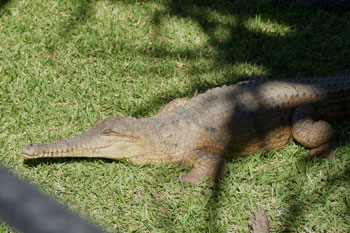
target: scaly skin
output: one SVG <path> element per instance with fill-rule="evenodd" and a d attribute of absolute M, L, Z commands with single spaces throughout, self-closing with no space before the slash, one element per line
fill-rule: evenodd
<path fill-rule="evenodd" d="M 191 99 L 182 98 L 178 101 L 173 101 L 153 117 L 142 119 L 116 117 L 97 121 L 91 129 L 81 135 L 69 139 L 43 144 L 31 144 L 25 147 L 22 152 L 26 159 L 49 157 L 96 157 L 120 160 L 127 159 L 138 165 L 147 164 L 153 164 L 157 165 L 174 163 L 194 167 L 191 171 L 182 177 L 182 182 L 196 184 L 205 178 L 209 178 L 214 181 L 223 176 L 227 171 L 226 158 L 279 148 L 286 146 L 293 137 L 303 145 L 312 149 L 309 153 L 324 158 L 331 158 L 337 146 L 337 143 L 333 129 L 326 121 L 344 119 L 350 115 L 350 75 L 345 76 L 325 77 L 314 79 L 306 79 L 245 82 L 230 86 L 226 86 L 212 89 Z"/>

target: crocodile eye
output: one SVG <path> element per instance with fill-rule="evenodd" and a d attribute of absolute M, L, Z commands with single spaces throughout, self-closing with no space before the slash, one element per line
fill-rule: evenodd
<path fill-rule="evenodd" d="M 102 134 L 107 135 L 116 134 L 112 129 L 108 128 L 106 130 L 105 128 L 102 132 Z"/>

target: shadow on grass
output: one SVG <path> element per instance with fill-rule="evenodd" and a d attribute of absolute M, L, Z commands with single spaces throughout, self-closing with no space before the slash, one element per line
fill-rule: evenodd
<path fill-rule="evenodd" d="M 72 1 L 73 4 L 76 4 L 76 8 L 75 8 L 73 13 L 70 16 L 64 24 L 63 22 L 62 30 L 60 31 L 60 35 L 64 38 L 68 36 L 69 37 L 72 32 L 72 31 L 76 29 L 78 25 L 85 23 L 90 17 L 93 13 L 92 0 L 75 0 L 77 1 Z"/>
<path fill-rule="evenodd" d="M 349 65 L 350 55 L 346 52 L 350 47 L 350 42 L 345 38 L 350 37 L 349 16 L 335 11 L 326 11 L 322 9 L 310 9 L 306 10 L 299 8 L 292 8 L 286 5 L 275 5 L 265 1 L 199 1 L 174 1 L 169 1 L 167 10 L 171 16 L 189 19 L 198 23 L 209 39 L 209 43 L 217 51 L 218 55 L 214 64 L 209 70 L 195 69 L 198 76 L 217 70 L 224 69 L 226 65 L 245 64 L 253 64 L 264 67 L 269 71 L 269 76 L 281 77 L 285 76 L 290 77 L 297 76 L 324 75 L 347 71 Z M 179 52 L 168 51 L 164 46 L 160 45 L 151 53 L 156 57 L 179 57 L 190 60 L 199 57 L 199 51 L 185 49 Z M 288 26 L 290 30 L 283 35 L 279 33 L 272 35 L 264 32 L 263 28 L 253 28 L 247 25 L 251 22 L 266 22 L 266 28 L 269 21 Z M 292 220 L 286 224 L 286 229 L 293 228 L 293 221 L 295 223 L 305 209 L 297 203 L 290 207 L 289 215 L 284 218 Z M 218 215 L 210 203 L 214 203 L 219 199 L 220 185 L 215 185 L 208 208 L 214 218 Z M 212 16 L 218 13 L 224 16 L 234 16 L 236 22 L 223 22 Z M 168 13 L 166 12 L 156 12 L 154 16 L 154 27 L 160 27 L 162 20 L 160 16 Z M 221 27 L 229 31 L 230 36 L 223 39 L 219 37 L 217 32 Z M 215 232 L 222 228 L 215 224 L 215 219 L 208 219 L 209 227 Z M 348 23 L 338 25 L 338 17 L 345 17 Z M 201 92 L 214 86 L 199 86 Z M 231 84 L 238 81 L 232 79 L 220 84 Z M 247 78 L 238 76 L 238 80 Z M 301 162 L 308 164 L 311 160 Z M 153 44 L 157 44 L 156 37 Z M 279 28 L 273 29 L 278 32 Z M 195 87 L 191 87 L 192 92 Z"/>
<path fill-rule="evenodd" d="M 320 206 L 325 206 L 334 201 L 336 190 L 340 189 L 344 189 L 344 183 L 350 184 L 350 164 L 345 164 L 345 168 L 334 174 L 330 173 L 331 175 L 324 179 L 317 188 L 316 193 L 308 193 L 303 190 L 303 186 L 306 186 L 304 181 L 308 173 L 308 170 L 316 164 L 323 163 L 325 162 L 314 158 L 304 157 L 299 159 L 297 166 L 300 179 L 295 178 L 291 178 L 291 182 L 299 181 L 299 189 L 293 191 L 292 195 L 290 195 L 285 199 L 285 203 L 289 203 L 289 207 L 285 216 L 281 220 L 282 223 L 286 232 L 293 232 L 297 231 L 300 224 L 303 224 L 304 216 L 314 209 Z M 346 199 L 350 196 L 345 195 L 344 204 L 347 208 L 344 209 L 333 207 L 337 212 L 345 217 L 350 210 L 350 202 Z M 318 218 L 320 216 L 315 215 L 314 218 Z"/>
<path fill-rule="evenodd" d="M 281 77 L 290 72 L 291 76 L 300 75 L 307 75 L 320 73 L 325 74 L 333 74 L 349 68 L 347 61 L 350 57 L 343 47 L 349 48 L 350 44 L 342 34 L 346 33 L 350 37 L 350 32 L 345 29 L 350 27 L 346 24 L 338 25 L 337 14 L 323 11 L 318 9 L 309 11 L 307 17 L 304 10 L 269 3 L 268 1 L 197 1 L 175 1 L 170 1 L 168 8 L 171 15 L 184 18 L 188 18 L 198 23 L 209 38 L 209 42 L 218 52 L 219 56 L 214 66 L 219 68 L 226 64 L 238 64 L 247 63 L 265 67 L 270 71 L 270 75 Z M 213 17 L 213 13 L 218 13 L 224 16 L 233 16 L 233 22 L 223 22 L 218 18 Z M 283 32 L 281 28 L 271 28 L 270 22 L 290 27 L 289 31 Z M 226 38 L 219 37 L 217 32 L 221 27 L 230 33 Z M 258 28 L 257 23 L 262 23 L 263 27 Z M 276 33 L 266 33 L 270 30 Z M 327 22 L 323 19 L 327 16 Z"/>
<path fill-rule="evenodd" d="M 218 181 L 212 188 L 211 195 L 208 201 L 207 209 L 208 209 L 207 217 L 206 221 L 207 221 L 208 228 L 208 232 L 224 232 L 226 227 L 218 225 L 217 222 L 218 211 L 216 206 L 220 199 L 222 190 L 222 182 Z"/>
<path fill-rule="evenodd" d="M 10 0 L 0 0 L 0 9 L 7 4 Z"/>
<path fill-rule="evenodd" d="M 156 10 L 153 16 L 153 26 L 155 33 L 162 24 L 164 15 L 188 19 L 197 23 L 208 38 L 210 47 L 216 51 L 217 57 L 211 58 L 213 62 L 212 66 L 204 69 L 197 65 L 191 66 L 188 70 L 189 74 L 194 74 L 198 77 L 216 71 L 225 70 L 227 66 L 239 64 L 250 64 L 266 68 L 269 76 L 284 77 L 334 74 L 349 69 L 350 51 L 350 14 L 340 14 L 334 11 L 326 11 L 322 9 L 305 9 L 292 8 L 287 5 L 280 5 L 274 4 L 269 1 L 251 1 L 209 0 L 205 1 L 195 0 L 170 0 L 164 3 L 165 10 Z M 154 42 L 150 51 L 141 50 L 137 52 L 142 55 L 160 58 L 182 58 L 188 60 L 195 60 L 202 56 L 200 50 L 183 49 L 179 51 L 171 51 L 159 42 L 156 32 L 153 37 Z M 84 22 L 88 19 L 91 6 L 91 0 L 81 1 L 76 11 L 66 23 L 62 35 L 68 34 L 74 29 L 76 24 Z M 173 96 L 177 93 L 167 93 L 165 98 L 156 98 L 138 109 L 133 110 L 132 114 L 138 114 L 147 111 L 150 106 L 171 100 L 167 96 Z M 209 205 L 217 201 L 221 190 L 219 184 L 213 187 L 213 192 L 208 208 L 211 210 L 213 219 L 216 215 L 216 210 Z M 202 92 L 215 86 L 213 84 L 201 85 L 189 87 L 189 96 L 197 88 Z M 301 214 L 302 207 L 297 203 L 290 208 L 294 216 L 289 216 L 292 220 Z M 237 83 L 237 80 L 230 76 L 223 81 L 219 81 L 218 85 Z M 210 224 L 214 231 L 222 227 Z M 220 30 L 227 32 L 226 36 L 220 35 Z M 270 22 L 284 27 L 271 26 Z M 238 80 L 248 78 L 241 75 Z M 226 17 L 231 19 L 227 21 L 221 19 Z M 346 19 L 339 22 L 339 18 Z M 289 30 L 283 31 L 286 26 Z M 206 54 L 209 58 L 212 54 Z M 207 220 L 213 222 L 212 218 Z"/>
<path fill-rule="evenodd" d="M 203 68 L 199 65 L 192 65 L 187 69 L 190 76 L 197 77 L 199 85 L 191 86 L 187 92 L 190 97 L 197 87 L 201 93 L 216 86 L 229 85 L 248 78 L 248 76 L 227 73 L 227 67 L 242 64 L 249 64 L 258 67 L 264 67 L 268 72 L 268 76 L 276 78 L 284 77 L 309 76 L 333 74 L 346 71 L 349 67 L 350 54 L 346 51 L 350 48 L 350 41 L 345 38 L 350 37 L 350 16 L 334 11 L 327 11 L 320 9 L 309 9 L 293 8 L 288 5 L 273 4 L 268 1 L 232 1 L 224 0 L 216 1 L 208 0 L 176 1 L 169 0 L 165 5 L 165 10 L 155 10 L 153 17 L 153 40 L 151 49 L 137 51 L 138 53 L 156 58 L 180 58 L 186 61 L 193 61 L 204 56 L 213 61 L 212 66 Z M 188 19 L 197 23 L 208 37 L 210 47 L 216 51 L 216 57 L 199 49 L 184 48 L 177 51 L 172 51 L 163 43 L 159 43 L 159 29 L 162 25 L 164 17 L 169 16 Z M 200 83 L 200 77 L 210 73 L 223 71 L 225 78 L 216 85 Z M 136 114 L 144 111 L 152 106 L 171 101 L 168 97 L 155 99 L 149 102 L 147 106 L 140 107 L 132 112 Z M 347 23 L 339 23 L 339 17 L 347 18 Z M 280 24 L 281 28 L 273 28 L 270 22 Z M 221 36 L 219 30 L 224 30 L 229 36 Z M 179 94 L 175 93 L 165 93 L 165 96 L 175 96 Z M 265 28 L 253 27 L 263 22 Z M 285 26 L 289 28 L 285 33 L 281 31 Z M 232 18 L 225 22 L 224 17 Z M 214 17 L 217 13 L 222 17 Z M 268 33 L 269 30 L 276 33 Z"/>
<path fill-rule="evenodd" d="M 40 164 L 46 164 L 48 165 L 58 163 L 79 163 L 83 161 L 100 161 L 104 163 L 110 163 L 114 162 L 114 160 L 102 158 L 73 158 L 67 157 L 65 158 L 44 158 L 32 159 L 24 160 L 24 164 L 29 167 L 35 167 L 39 165 Z"/>
<path fill-rule="evenodd" d="M 169 1 L 167 10 L 171 16 L 189 19 L 198 23 L 209 38 L 209 43 L 219 54 L 210 70 L 196 69 L 197 75 L 222 69 L 227 65 L 242 64 L 253 64 L 267 68 L 270 76 L 280 77 L 289 76 L 327 75 L 346 71 L 349 67 L 350 55 L 346 52 L 350 47 L 350 42 L 345 38 L 350 37 L 349 16 L 335 11 L 326 11 L 322 9 L 309 9 L 305 13 L 304 9 L 292 8 L 288 6 L 275 5 L 264 1 L 174 1 Z M 268 23 L 270 21 L 289 26 L 290 30 L 282 36 L 278 32 L 273 37 L 262 29 L 248 27 L 248 21 L 264 22 Z M 176 58 L 194 59 L 200 55 L 198 51 L 185 50 L 175 53 L 167 50 L 163 45 L 154 48 L 153 56 L 157 57 L 168 56 Z M 290 208 L 290 216 L 284 217 L 291 220 L 286 225 L 286 229 L 291 229 L 304 210 L 302 205 L 295 203 Z M 218 216 L 215 209 L 210 204 L 218 201 L 220 190 L 220 185 L 215 185 L 208 207 L 214 218 Z M 235 17 L 235 23 L 223 22 L 213 17 L 213 13 L 218 13 Z M 225 28 L 230 32 L 228 37 L 223 39 L 216 35 L 219 28 Z M 158 16 L 167 12 L 155 12 L 154 26 L 159 27 L 162 23 L 162 19 Z M 218 231 L 222 228 L 215 224 L 215 219 L 208 219 L 209 226 L 213 232 Z M 345 17 L 348 23 L 338 25 L 338 17 Z M 200 86 L 199 90 L 205 90 L 213 86 Z M 237 80 L 229 80 L 223 84 L 229 84 L 237 82 Z M 308 160 L 300 162 L 307 164 L 312 162 Z M 329 186 L 335 185 L 331 182 Z M 300 193 L 302 197 L 306 195 Z"/>
<path fill-rule="evenodd" d="M 0 15 L 1 17 L 1 12 L 2 8 L 6 6 L 10 0 L 0 0 Z"/>

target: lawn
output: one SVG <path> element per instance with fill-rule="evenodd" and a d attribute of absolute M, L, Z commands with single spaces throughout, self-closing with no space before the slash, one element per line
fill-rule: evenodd
<path fill-rule="evenodd" d="M 201 92 L 217 86 L 233 84 L 254 76 L 266 76 L 271 79 L 302 76 L 320 76 L 343 73 L 350 68 L 350 14 L 322 9 L 310 9 L 292 8 L 288 5 L 256 0 L 191 0 L 99 0 L 46 0 L 0 0 L 0 158 L 1 164 L 80 214 L 110 232 L 248 232 L 250 220 L 255 209 L 261 206 L 268 212 L 271 230 L 275 232 L 349 232 L 350 226 L 350 122 L 334 123 L 341 145 L 332 161 L 323 162 L 309 158 L 306 148 L 294 143 L 281 150 L 229 160 L 229 174 L 217 185 L 186 186 L 176 181 L 188 168 L 176 166 L 134 166 L 130 163 L 98 159 L 42 159 L 28 163 L 23 160 L 21 149 L 29 143 L 47 142 L 70 137 L 86 130 L 97 120 L 113 116 L 149 117 L 173 98 L 192 96 L 197 88 Z M 0 223 L 0 232 L 14 232 L 8 226 Z"/>

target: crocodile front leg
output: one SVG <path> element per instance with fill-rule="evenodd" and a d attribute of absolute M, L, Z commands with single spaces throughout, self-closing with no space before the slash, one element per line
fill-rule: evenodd
<path fill-rule="evenodd" d="M 314 121 L 312 116 L 315 114 L 315 108 L 311 105 L 299 105 L 294 111 L 292 119 L 292 129 L 293 137 L 299 142 L 306 147 L 311 148 L 310 153 L 311 156 L 316 156 L 321 159 L 331 159 L 338 145 L 335 133 L 332 126 L 327 122 L 323 120 Z"/>
<path fill-rule="evenodd" d="M 184 158 L 179 164 L 186 166 L 194 166 L 192 170 L 191 170 L 185 175 L 181 179 L 184 184 L 190 183 L 194 185 L 198 184 L 198 183 L 207 178 L 214 182 L 223 177 L 228 171 L 227 164 L 226 160 L 217 154 L 207 151 L 200 150 L 196 150 L 188 154 Z"/>

